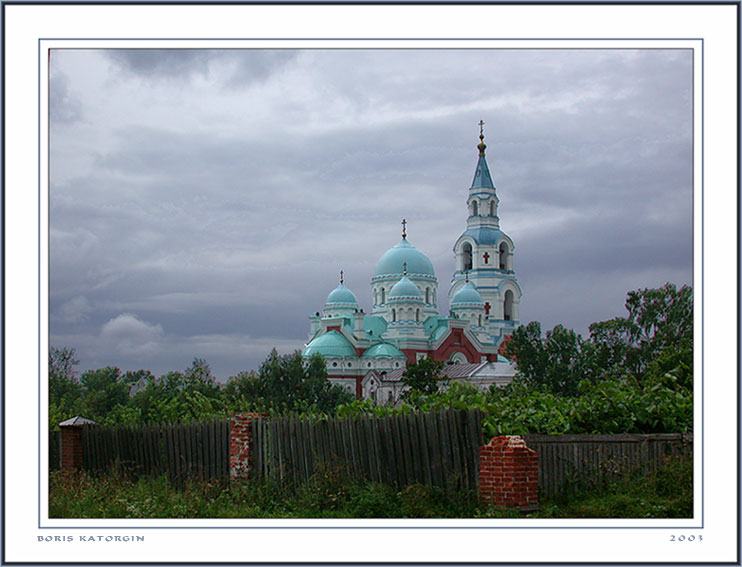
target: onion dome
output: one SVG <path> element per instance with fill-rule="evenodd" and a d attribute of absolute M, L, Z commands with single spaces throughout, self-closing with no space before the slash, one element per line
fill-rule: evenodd
<path fill-rule="evenodd" d="M 328 296 L 326 303 L 326 305 L 330 305 L 335 306 L 340 305 L 357 307 L 357 301 L 355 296 L 351 290 L 350 290 L 341 282 Z"/>
<path fill-rule="evenodd" d="M 319 354 L 326 358 L 354 358 L 356 354 L 355 350 L 351 344 L 342 334 L 335 330 L 331 330 L 312 340 L 304 349 L 302 353 L 302 357 L 309 357 L 315 354 Z"/>
<path fill-rule="evenodd" d="M 394 345 L 387 343 L 378 343 L 366 350 L 360 358 L 405 358 L 404 353 Z"/>
<path fill-rule="evenodd" d="M 465 284 L 454 295 L 451 301 L 451 308 L 462 307 L 469 307 L 474 306 L 479 307 L 483 307 L 484 303 L 479 293 L 473 285 L 472 283 L 467 280 Z"/>
<path fill-rule="evenodd" d="M 389 275 L 403 274 L 403 265 L 406 263 L 408 274 L 415 276 L 419 275 L 435 277 L 433 265 L 431 261 L 425 254 L 409 243 L 404 236 L 401 242 L 384 253 L 377 264 L 374 273 L 374 277 Z"/>
<path fill-rule="evenodd" d="M 403 300 L 422 301 L 422 295 L 417 285 L 408 278 L 405 271 L 403 276 L 391 289 L 389 293 L 389 301 L 398 300 L 396 301 Z"/>

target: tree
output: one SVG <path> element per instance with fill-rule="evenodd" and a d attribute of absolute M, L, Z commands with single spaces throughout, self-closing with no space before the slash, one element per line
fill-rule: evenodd
<path fill-rule="evenodd" d="M 249 396 L 248 403 L 256 405 L 263 411 L 287 412 L 304 411 L 334 412 L 340 404 L 350 402 L 354 397 L 339 386 L 331 384 L 328 380 L 324 357 L 317 355 L 305 361 L 299 351 L 280 356 L 274 348 L 261 366 L 255 378 L 250 375 L 241 375 L 235 385 L 229 388 L 230 395 L 235 396 L 239 391 L 241 396 Z"/>
<path fill-rule="evenodd" d="M 442 372 L 444 363 L 432 360 L 431 358 L 424 358 L 417 362 L 408 365 L 405 370 L 402 377 L 402 383 L 409 388 L 403 397 L 408 398 L 417 394 L 433 394 L 438 392 L 440 386 L 445 377 Z"/>
<path fill-rule="evenodd" d="M 100 369 L 88 371 L 82 374 L 80 381 L 84 390 L 81 407 L 86 417 L 101 422 L 115 406 L 120 405 L 125 406 L 129 400 L 129 385 L 121 381 L 121 371 L 115 367 L 107 367 Z"/>
<path fill-rule="evenodd" d="M 668 283 L 661 288 L 636 290 L 628 293 L 626 302 L 627 316 L 592 324 L 590 330 L 597 365 L 610 375 L 619 372 L 626 372 L 639 382 L 658 377 L 667 373 L 675 373 L 682 386 L 690 387 L 692 380 L 693 348 L 693 299 L 692 288 L 683 285 L 679 290 L 674 284 Z"/>
<path fill-rule="evenodd" d="M 55 403 L 64 402 L 68 405 L 70 405 L 81 396 L 82 390 L 76 377 L 74 367 L 80 363 L 75 357 L 75 349 L 66 347 L 58 348 L 50 347 L 48 364 L 49 384 L 49 391 L 50 403 Z"/>
<path fill-rule="evenodd" d="M 532 385 L 553 393 L 572 396 L 577 394 L 579 382 L 590 377 L 590 362 L 584 347 L 584 342 L 580 335 L 560 325 L 556 326 L 542 338 L 540 322 L 532 322 L 525 326 L 516 328 L 505 348 L 506 356 L 516 361 L 519 377 Z"/>

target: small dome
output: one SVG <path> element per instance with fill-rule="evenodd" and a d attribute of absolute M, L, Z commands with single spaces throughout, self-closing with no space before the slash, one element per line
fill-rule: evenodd
<path fill-rule="evenodd" d="M 410 280 L 406 275 L 403 276 L 391 289 L 389 293 L 389 300 L 405 298 L 406 299 L 422 300 L 422 295 L 417 285 Z"/>
<path fill-rule="evenodd" d="M 407 266 L 407 273 L 411 275 L 416 275 L 435 276 L 433 265 L 430 259 L 423 253 L 411 244 L 403 237 L 402 241 L 392 248 L 385 252 L 378 262 L 374 273 L 374 277 L 389 275 L 403 274 L 405 262 Z"/>
<path fill-rule="evenodd" d="M 341 282 L 328 296 L 326 303 L 328 305 L 340 304 L 357 306 L 357 301 L 355 296 L 351 290 L 350 290 Z"/>
<path fill-rule="evenodd" d="M 483 306 L 483 302 L 479 293 L 471 282 L 467 281 L 454 295 L 451 301 L 451 306 L 468 305 L 474 304 Z"/>
<path fill-rule="evenodd" d="M 361 358 L 405 358 L 404 353 L 394 345 L 387 343 L 378 343 L 366 350 L 363 354 Z"/>
<path fill-rule="evenodd" d="M 348 340 L 342 334 L 335 330 L 332 330 L 312 340 L 303 350 L 302 356 L 309 357 L 315 354 L 319 354 L 326 358 L 356 358 L 355 350 Z"/>

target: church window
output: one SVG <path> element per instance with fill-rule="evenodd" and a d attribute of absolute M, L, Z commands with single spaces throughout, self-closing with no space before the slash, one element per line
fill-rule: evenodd
<path fill-rule="evenodd" d="M 394 309 L 392 309 L 392 322 L 396 322 L 396 310 Z"/>
<path fill-rule="evenodd" d="M 370 361 L 367 365 L 368 368 L 371 368 L 372 364 Z"/>
<path fill-rule="evenodd" d="M 464 271 L 472 269 L 472 247 L 470 243 L 465 243 L 462 248 L 463 258 L 463 266 L 462 268 Z"/>
<path fill-rule="evenodd" d="M 419 322 L 420 320 L 420 311 L 418 308 L 416 311 L 416 321 Z"/>
<path fill-rule="evenodd" d="M 378 290 L 374 289 L 373 295 L 374 299 L 374 304 L 378 304 Z"/>
<path fill-rule="evenodd" d="M 478 317 L 478 325 L 481 326 L 482 324 L 482 318 L 481 313 Z"/>
<path fill-rule="evenodd" d="M 337 367 L 338 365 L 338 363 L 337 362 L 333 362 L 332 365 L 333 367 Z"/>
<path fill-rule="evenodd" d="M 426 288 L 425 293 L 425 301 L 426 303 L 430 303 L 430 288 Z"/>
<path fill-rule="evenodd" d="M 495 216 L 495 204 L 493 200 L 490 204 L 490 216 Z"/>
<path fill-rule="evenodd" d="M 510 322 L 513 318 L 512 316 L 513 304 L 513 291 L 509 290 L 505 292 L 504 305 L 504 319 Z"/>
<path fill-rule="evenodd" d="M 383 287 L 381 289 L 381 303 L 384 304 L 385 302 L 385 291 Z"/>
<path fill-rule="evenodd" d="M 478 205 L 477 201 L 473 201 L 472 204 L 472 214 L 473 216 L 477 216 L 479 214 L 478 211 Z"/>
<path fill-rule="evenodd" d="M 503 242 L 500 246 L 499 251 L 499 262 L 501 270 L 506 270 L 508 261 L 508 249 L 507 244 Z"/>

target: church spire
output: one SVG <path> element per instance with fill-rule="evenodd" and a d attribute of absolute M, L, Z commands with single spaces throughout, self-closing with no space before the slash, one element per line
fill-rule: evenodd
<path fill-rule="evenodd" d="M 484 138 L 483 129 L 484 123 L 481 119 L 479 123 L 480 131 L 479 137 L 481 142 L 477 145 L 479 152 L 479 157 L 473 182 L 471 188 L 475 189 L 484 188 L 494 189 L 495 187 L 490 174 L 485 156 L 485 150 L 487 146 L 484 142 Z"/>

